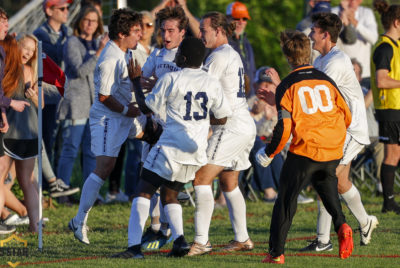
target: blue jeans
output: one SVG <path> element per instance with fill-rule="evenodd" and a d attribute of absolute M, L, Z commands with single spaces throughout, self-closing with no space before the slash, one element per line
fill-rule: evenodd
<path fill-rule="evenodd" d="M 126 161 L 125 170 L 125 195 L 131 196 L 134 192 L 140 177 L 141 161 L 142 148 L 143 146 L 142 141 L 135 139 L 130 139 L 128 138 L 126 142 L 127 157 Z"/>
<path fill-rule="evenodd" d="M 257 136 L 252 150 L 249 157 L 254 169 L 252 184 L 253 188 L 262 191 L 267 188 L 271 187 L 278 190 L 280 175 L 284 160 L 281 154 L 277 154 L 269 166 L 265 168 L 258 164 L 255 158 L 257 151 L 261 148 L 265 146 L 265 145 L 258 136 Z"/>
<path fill-rule="evenodd" d="M 63 144 L 61 154 L 58 163 L 58 167 L 57 174 L 68 186 L 70 183 L 70 179 L 72 174 L 74 163 L 79 151 L 80 147 L 82 151 L 82 168 L 83 178 L 86 179 L 89 175 L 95 168 L 96 164 L 96 159 L 94 155 L 91 150 L 91 139 L 90 128 L 88 119 L 82 119 L 78 120 L 64 120 L 62 124 Z"/>

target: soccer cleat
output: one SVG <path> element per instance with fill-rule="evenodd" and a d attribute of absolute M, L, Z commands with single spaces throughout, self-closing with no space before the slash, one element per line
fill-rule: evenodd
<path fill-rule="evenodd" d="M 142 237 L 141 244 L 142 249 L 145 250 L 157 250 L 169 243 L 172 242 L 172 237 L 171 235 L 165 236 L 161 230 L 160 229 L 157 233 L 150 227 L 148 227 L 146 231 Z"/>
<path fill-rule="evenodd" d="M 280 264 L 284 264 L 284 256 L 282 253 L 280 256 L 276 257 L 272 257 L 272 255 L 268 254 L 266 258 L 263 261 L 262 259 L 262 263 L 269 263 Z"/>
<path fill-rule="evenodd" d="M 196 242 L 193 242 L 187 255 L 190 256 L 194 256 L 206 254 L 212 251 L 212 247 L 209 241 L 205 244 L 207 245 L 203 245 Z"/>
<path fill-rule="evenodd" d="M 130 259 L 143 259 L 144 257 L 143 253 L 141 251 L 141 245 L 133 245 L 135 246 L 128 247 L 128 249 L 122 252 L 112 255 L 111 258 L 115 258 Z"/>
<path fill-rule="evenodd" d="M 390 199 L 392 200 L 386 203 L 384 201 L 384 204 L 382 208 L 382 213 L 393 212 L 394 212 L 399 215 L 400 215 L 400 206 L 393 200 L 395 199 Z"/>
<path fill-rule="evenodd" d="M 3 224 L 0 224 L 0 234 L 8 234 L 12 233 L 16 231 L 16 227 L 15 226 L 11 226 Z"/>
<path fill-rule="evenodd" d="M 377 216 L 370 215 L 372 216 L 368 216 L 368 221 L 366 225 L 362 228 L 360 228 L 360 238 L 361 236 L 360 245 L 362 246 L 366 245 L 370 243 L 372 233 L 379 223 L 377 218 L 375 217 Z"/>
<path fill-rule="evenodd" d="M 307 246 L 301 249 L 300 248 L 300 252 L 311 251 L 318 251 L 316 252 L 325 251 L 332 251 L 333 247 L 331 242 L 329 239 L 328 243 L 323 243 L 318 240 L 318 238 L 317 238 L 313 240 L 312 240 L 310 244 Z"/>
<path fill-rule="evenodd" d="M 108 192 L 107 192 L 105 200 L 105 203 L 112 203 L 116 202 L 123 203 L 129 202 L 129 197 L 120 190 L 119 191 L 117 194 L 112 194 Z"/>
<path fill-rule="evenodd" d="M 350 226 L 348 224 L 344 223 L 340 228 L 338 232 L 339 248 L 339 255 L 341 259 L 345 259 L 349 257 L 352 253 L 353 249 L 353 245 L 352 230 Z"/>
<path fill-rule="evenodd" d="M 12 225 L 10 226 L 17 225 L 29 225 L 29 220 L 28 216 L 25 216 L 21 217 L 16 214 L 11 215 L 11 213 L 4 221 L 3 219 L 3 224 L 8 225 Z"/>
<path fill-rule="evenodd" d="M 87 236 L 88 227 L 84 224 L 75 224 L 74 222 L 74 218 L 72 218 L 69 223 L 68 226 L 70 230 L 74 232 L 74 237 L 80 241 L 81 242 L 88 245 L 90 243 Z"/>
<path fill-rule="evenodd" d="M 229 244 L 222 248 L 221 251 L 225 252 L 242 251 L 249 251 L 253 249 L 254 248 L 254 244 L 250 238 L 249 237 L 246 241 L 242 242 L 240 242 L 233 240 L 230 241 Z"/>
<path fill-rule="evenodd" d="M 53 198 L 64 196 L 68 196 L 73 194 L 77 192 L 79 192 L 80 188 L 79 187 L 71 188 L 67 185 L 60 179 L 55 179 L 57 180 L 49 184 L 49 188 L 50 196 Z"/>
<path fill-rule="evenodd" d="M 186 255 L 189 252 L 190 248 L 190 247 L 187 243 L 183 235 L 181 235 L 174 241 L 172 249 L 167 255 L 167 257 L 182 257 Z"/>
<path fill-rule="evenodd" d="M 314 202 L 314 199 L 306 196 L 306 195 L 300 193 L 297 199 L 297 203 L 300 204 L 306 204 Z"/>

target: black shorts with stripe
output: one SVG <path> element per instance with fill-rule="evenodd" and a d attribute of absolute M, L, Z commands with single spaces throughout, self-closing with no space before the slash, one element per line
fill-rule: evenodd
<path fill-rule="evenodd" d="M 400 121 L 379 121 L 379 141 L 385 144 L 396 144 L 400 145 Z"/>

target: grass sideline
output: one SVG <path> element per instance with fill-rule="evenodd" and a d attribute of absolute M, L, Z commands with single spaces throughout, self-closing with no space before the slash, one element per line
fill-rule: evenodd
<path fill-rule="evenodd" d="M 130 204 L 97 205 L 91 211 L 88 222 L 90 229 L 88 234 L 91 244 L 87 246 L 76 241 L 67 226 L 69 220 L 77 212 L 77 206 L 68 207 L 60 206 L 56 209 L 46 209 L 43 214 L 51 220 L 44 229 L 43 244 L 43 252 L 38 252 L 37 235 L 29 234 L 26 227 L 18 227 L 18 236 L 28 241 L 29 257 L 18 257 L 0 256 L 0 267 L 9 267 L 7 261 L 20 262 L 20 266 L 51 267 L 127 267 L 131 266 L 146 267 L 152 266 L 157 267 L 253 267 L 260 266 L 266 252 L 272 209 L 272 205 L 259 202 L 247 202 L 247 216 L 249 233 L 256 246 L 253 251 L 225 255 L 218 252 L 218 248 L 233 239 L 233 235 L 227 208 L 214 211 L 210 232 L 210 239 L 214 249 L 213 254 L 191 258 L 187 257 L 179 259 L 167 259 L 165 255 L 171 244 L 161 251 L 147 253 L 145 260 L 124 260 L 107 258 L 112 254 L 124 250 L 127 245 L 127 227 L 130 210 Z M 364 196 L 363 201 L 368 212 L 377 216 L 380 224 L 373 234 L 371 244 L 361 247 L 357 224 L 354 218 L 343 204 L 347 220 L 355 232 L 353 257 L 343 260 L 337 258 L 338 247 L 337 236 L 332 232 L 333 251 L 319 253 L 299 254 L 298 250 L 308 244 L 306 239 L 313 239 L 315 232 L 317 209 L 316 202 L 299 206 L 291 228 L 285 250 L 286 266 L 291 267 L 330 267 L 341 265 L 348 267 L 394 267 L 400 265 L 400 233 L 399 216 L 393 213 L 381 214 L 381 198 Z M 193 217 L 195 209 L 187 204 L 184 208 L 184 219 L 185 235 L 188 241 L 192 241 L 194 233 Z M 0 235 L 0 240 L 7 238 L 7 235 Z"/>

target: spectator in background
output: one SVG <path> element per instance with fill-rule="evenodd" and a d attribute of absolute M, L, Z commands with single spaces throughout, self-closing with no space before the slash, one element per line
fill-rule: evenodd
<path fill-rule="evenodd" d="M 250 153 L 250 160 L 254 168 L 253 179 L 252 183 L 255 188 L 264 192 L 263 201 L 270 203 L 274 203 L 276 199 L 277 195 L 275 191 L 278 187 L 278 182 L 283 162 L 283 157 L 279 154 L 274 159 L 270 166 L 266 168 L 262 167 L 256 162 L 255 155 L 260 148 L 265 146 L 265 143 L 270 143 L 273 129 L 278 120 L 275 102 L 275 94 L 276 86 L 273 84 L 271 78 L 264 72 L 270 67 L 263 66 L 257 70 L 254 88 L 256 89 L 257 96 L 255 95 L 249 98 L 248 102 L 254 102 L 248 106 L 252 107 L 250 112 L 256 124 L 257 134 L 255 142 L 252 150 Z"/>
<path fill-rule="evenodd" d="M 381 177 L 384 200 L 382 210 L 384 213 L 392 211 L 400 215 L 400 206 L 395 202 L 393 190 L 394 186 L 395 173 L 398 168 L 398 164 L 400 157 L 400 146 L 399 142 L 400 138 L 400 72 L 400 33 L 399 29 L 400 19 L 400 5 L 390 5 L 384 0 L 375 0 L 373 4 L 376 10 L 380 13 L 382 22 L 385 32 L 376 46 L 372 57 L 373 61 L 371 65 L 371 87 L 372 87 L 376 117 L 379 123 L 379 140 L 384 143 L 384 158 L 381 170 Z"/>
<path fill-rule="evenodd" d="M 3 86 L 3 82 L 5 66 L 5 61 L 6 55 L 4 49 L 0 44 L 0 107 L 1 111 L 0 126 L 0 172 L 3 173 L 8 171 L 7 165 L 3 162 L 4 156 L 3 139 L 4 133 L 6 133 L 9 127 L 8 122 L 6 116 L 5 109 L 10 107 L 15 110 L 21 112 L 25 109 L 25 105 L 30 105 L 25 101 L 21 101 L 13 100 L 8 97 L 4 96 Z M 4 39 L 8 32 L 8 17 L 6 12 L 0 7 L 0 41 Z M 4 178 L 0 180 L 0 208 L 4 207 L 6 192 L 5 194 L 6 189 L 4 185 Z M 11 233 L 15 231 L 15 226 L 8 226 L 1 223 L 0 226 L 0 234 L 6 234 Z"/>
<path fill-rule="evenodd" d="M 342 0 L 340 6 L 332 8 L 332 12 L 340 16 L 344 27 L 348 26 L 355 30 L 357 39 L 354 44 L 343 44 L 343 51 L 351 58 L 356 58 L 361 63 L 362 69 L 362 80 L 361 84 L 367 88 L 370 88 L 370 58 L 372 45 L 374 45 L 378 39 L 378 33 L 376 20 L 373 11 L 369 8 L 360 6 L 364 0 Z"/>
<path fill-rule="evenodd" d="M 72 0 L 43 0 L 43 10 L 47 20 L 32 33 L 42 42 L 43 50 L 54 62 L 64 70 L 63 57 L 63 47 L 68 37 L 72 34 L 72 30 L 65 25 L 69 14 L 68 7 Z M 61 98 L 57 89 L 53 86 L 44 86 L 45 105 L 43 112 L 43 138 L 50 162 L 53 163 L 54 155 L 53 147 L 59 130 L 59 125 L 56 119 L 56 113 L 58 104 Z M 58 148 L 57 144 L 54 148 Z"/>
<path fill-rule="evenodd" d="M 29 230 L 35 233 L 38 229 L 39 213 L 39 197 L 37 184 L 33 172 L 36 157 L 38 153 L 38 118 L 37 114 L 38 94 L 37 84 L 35 80 L 35 75 L 36 71 L 32 66 L 36 66 L 37 58 L 37 40 L 33 35 L 23 41 L 25 48 L 31 51 L 27 58 L 24 52 L 21 62 L 21 54 L 17 42 L 14 37 L 8 35 L 1 43 L 6 52 L 5 75 L 3 81 L 5 95 L 13 99 L 27 101 L 30 105 L 22 112 L 17 112 L 11 109 L 7 109 L 7 116 L 9 123 L 9 128 L 4 137 L 3 143 L 5 155 L 1 160 L 2 164 L 6 166 L 0 175 L 0 179 L 6 177 L 13 161 L 15 161 L 16 176 L 20 186 L 24 194 L 25 205 L 27 209 L 30 223 Z M 31 66 L 27 62 L 32 58 L 35 63 Z M 2 203 L 0 209 L 2 211 Z"/>
<path fill-rule="evenodd" d="M 380 180 L 380 176 L 381 166 L 383 161 L 384 155 L 384 148 L 383 143 L 379 142 L 379 127 L 375 117 L 375 111 L 373 101 L 373 96 L 372 89 L 368 89 L 362 86 L 362 91 L 363 91 L 366 110 L 369 137 L 372 143 L 367 147 L 370 151 L 377 166 L 376 177 Z M 361 84 L 362 78 L 361 76 L 362 72 L 362 67 L 360 61 L 359 63 L 354 57 L 351 61 L 353 65 L 356 75 L 357 79 Z M 379 193 L 382 193 L 382 187 L 380 182 L 377 185 L 377 189 Z"/>
<path fill-rule="evenodd" d="M 92 6 L 86 6 L 81 11 L 74 24 L 73 35 L 69 37 L 64 46 L 63 53 L 63 59 L 65 63 L 65 73 L 68 78 L 68 84 L 65 89 L 64 98 L 60 101 L 58 109 L 58 120 L 62 121 L 62 127 L 63 143 L 58 165 L 57 173 L 58 177 L 62 179 L 66 185 L 70 185 L 70 179 L 72 174 L 74 163 L 81 147 L 83 164 L 82 169 L 83 177 L 85 180 L 94 169 L 96 162 L 95 157 L 91 150 L 91 136 L 89 122 L 89 111 L 94 99 L 94 70 L 99 56 L 109 39 L 107 34 L 103 36 L 103 28 L 101 18 L 96 8 Z"/>
<path fill-rule="evenodd" d="M 250 82 L 254 81 L 255 74 L 256 68 L 253 49 L 246 35 L 245 30 L 247 25 L 247 21 L 251 19 L 246 5 L 240 2 L 236 1 L 231 3 L 227 6 L 226 13 L 227 17 L 234 22 L 236 27 L 233 34 L 229 39 L 229 43 L 239 54 L 242 60 L 245 74 Z M 255 94 L 253 87 L 249 94 L 250 96 Z"/>

